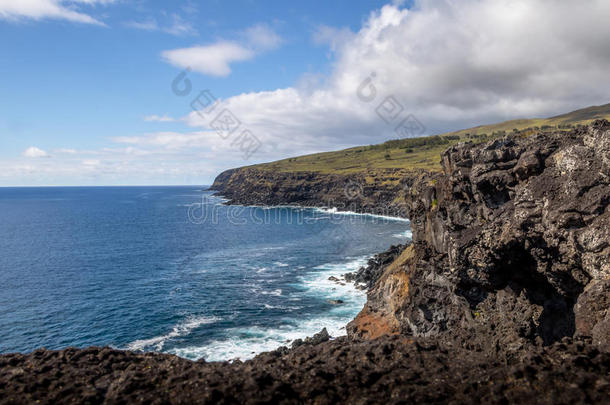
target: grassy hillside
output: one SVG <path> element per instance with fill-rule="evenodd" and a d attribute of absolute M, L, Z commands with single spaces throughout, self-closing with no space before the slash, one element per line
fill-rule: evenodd
<path fill-rule="evenodd" d="M 448 147 L 453 144 L 466 141 L 483 142 L 516 131 L 527 134 L 540 130 L 546 131 L 569 130 L 572 126 L 588 124 L 596 119 L 605 118 L 610 120 L 610 103 L 602 106 L 590 107 L 554 117 L 543 119 L 518 119 L 490 125 L 485 125 L 434 136 L 396 140 L 392 140 L 382 144 L 358 147 L 337 151 L 301 156 L 253 166 L 258 169 L 271 170 L 278 172 L 298 172 L 307 171 L 325 173 L 379 172 L 385 169 L 402 169 L 406 170 L 419 169 L 435 170 L 440 169 L 440 154 Z"/>

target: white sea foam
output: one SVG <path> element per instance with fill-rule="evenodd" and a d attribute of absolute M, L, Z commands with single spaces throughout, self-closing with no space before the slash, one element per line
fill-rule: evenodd
<path fill-rule="evenodd" d="M 264 309 L 268 309 L 269 310 L 273 309 L 286 310 L 292 310 L 290 311 L 302 309 L 304 307 L 296 306 L 289 306 L 275 305 L 265 304 L 267 303 L 263 304 Z"/>
<path fill-rule="evenodd" d="M 401 239 L 407 238 L 408 239 L 412 239 L 412 231 L 410 230 L 406 230 L 406 231 L 392 235 L 393 237 Z"/>
<path fill-rule="evenodd" d="M 267 205 L 245 205 L 235 204 L 235 206 L 239 206 L 251 208 L 259 208 L 264 210 L 285 209 L 290 209 L 299 212 L 306 210 L 312 210 L 317 213 L 329 214 L 332 216 L 308 218 L 308 220 L 316 220 L 329 219 L 333 216 L 337 215 L 348 216 L 360 216 L 381 219 L 394 222 L 410 222 L 406 218 L 391 216 L 366 213 L 361 213 L 350 211 L 341 211 L 335 207 L 306 207 L 294 205 L 275 205 L 271 206 Z"/>
<path fill-rule="evenodd" d="M 360 216 L 374 218 L 383 219 L 388 221 L 399 222 L 409 222 L 409 220 L 405 218 L 390 216 L 373 214 L 365 213 L 359 213 L 351 211 L 341 211 L 334 207 L 328 208 L 314 208 L 314 211 L 321 213 L 335 215 L 356 216 Z"/>
<path fill-rule="evenodd" d="M 171 349 L 170 352 L 182 357 L 193 359 L 203 358 L 209 361 L 216 361 L 232 359 L 247 360 L 262 352 L 273 350 L 284 345 L 289 345 L 296 339 L 302 339 L 313 335 L 326 327 L 331 336 L 336 337 L 345 335 L 345 326 L 357 313 L 363 306 L 366 300 L 366 292 L 355 289 L 353 285 L 346 282 L 342 285 L 330 280 L 331 275 L 341 280 L 343 274 L 354 271 L 367 263 L 368 257 L 354 258 L 346 263 L 331 263 L 318 266 L 311 273 L 300 277 L 300 283 L 296 286 L 302 291 L 294 296 L 289 297 L 288 301 L 299 301 L 305 297 L 314 297 L 326 299 L 343 300 L 344 304 L 335 306 L 321 317 L 299 320 L 287 319 L 286 324 L 273 328 L 250 327 L 246 328 L 234 328 L 227 331 L 227 338 L 213 341 L 203 346 L 191 346 Z M 274 306 L 264 303 L 264 309 L 293 309 L 289 307 Z"/>
<path fill-rule="evenodd" d="M 332 336 L 345 335 L 345 323 L 339 324 L 335 317 L 325 317 L 300 322 L 299 326 L 285 325 L 274 328 L 253 327 L 249 328 L 235 328 L 227 331 L 230 337 L 220 340 L 215 340 L 204 346 L 193 346 L 173 349 L 169 352 L 185 358 L 196 360 L 202 358 L 208 361 L 217 361 L 234 359 L 247 360 L 262 352 L 274 350 L 281 346 L 290 345 L 295 339 L 303 339 L 316 333 L 325 327 Z"/>
<path fill-rule="evenodd" d="M 277 296 L 281 296 L 282 294 L 282 290 L 280 289 L 275 289 L 277 290 L 269 291 L 261 291 L 260 294 L 265 295 Z"/>
<path fill-rule="evenodd" d="M 148 339 L 137 340 L 131 343 L 127 346 L 127 350 L 146 350 L 153 349 L 157 351 L 161 351 L 165 343 L 169 340 L 182 336 L 188 335 L 194 330 L 204 325 L 213 323 L 221 320 L 221 318 L 210 316 L 189 316 L 184 321 L 173 327 L 172 331 L 166 334 Z"/>

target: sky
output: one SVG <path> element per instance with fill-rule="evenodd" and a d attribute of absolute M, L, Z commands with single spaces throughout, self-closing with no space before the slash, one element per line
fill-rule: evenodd
<path fill-rule="evenodd" d="M 585 7 L 572 0 L 346 0 L 294 2 L 270 0 L 0 0 L 0 186 L 123 185 L 210 185 L 216 175 L 226 169 L 310 153 L 381 142 L 391 139 L 432 134 L 515 118 L 550 116 L 579 108 L 610 103 L 610 23 L 610 1 L 590 0 Z"/>

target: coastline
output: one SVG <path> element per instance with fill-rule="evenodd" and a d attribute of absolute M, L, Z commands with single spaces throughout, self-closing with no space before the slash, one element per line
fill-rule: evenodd
<path fill-rule="evenodd" d="M 329 286 L 335 285 L 339 286 L 348 285 L 355 291 L 368 291 L 379 276 L 379 272 L 383 266 L 379 263 L 388 264 L 388 257 L 395 258 L 396 254 L 396 246 L 392 245 L 385 250 L 378 252 L 374 252 L 361 258 L 362 264 L 350 270 L 344 270 L 331 274 L 329 273 L 326 281 Z M 346 217 L 357 217 L 370 218 L 382 221 L 381 223 L 392 222 L 402 222 L 410 224 L 409 218 L 383 215 L 367 212 L 341 211 L 334 207 L 328 207 L 323 205 L 315 206 L 305 206 L 294 204 L 263 205 L 243 203 L 235 203 L 224 195 L 221 190 L 213 189 L 211 185 L 209 188 L 201 191 L 209 191 L 213 192 L 212 196 L 221 199 L 221 205 L 254 208 L 259 208 L 265 210 L 281 209 L 302 210 L 310 210 L 320 213 L 330 215 L 331 221 L 335 216 L 338 222 L 344 221 Z M 364 307 L 366 298 L 360 307 L 346 323 L 335 328 L 327 326 L 309 336 L 301 336 L 300 339 L 309 338 L 315 334 L 330 331 L 328 336 L 332 339 L 347 337 L 347 327 Z M 400 251 L 410 244 L 412 235 L 410 226 L 408 230 L 401 234 L 401 243 L 407 243 Z M 348 257 L 337 257 L 336 262 L 348 264 L 352 258 Z M 268 346 L 266 351 L 282 349 L 283 344 L 272 348 Z M 188 359 L 190 356 L 183 356 L 184 350 L 172 353 Z M 335 334 L 337 330 L 343 330 L 345 333 Z M 245 357 L 245 359 L 251 359 L 254 355 Z M 330 296 L 329 301 L 336 301 Z M 374 277 L 372 272 L 377 273 Z M 394 235 L 397 239 L 399 235 Z M 260 351 L 257 355 L 264 352 Z"/>
<path fill-rule="evenodd" d="M 70 401 L 109 402 L 301 403 L 305 400 L 319 404 L 411 401 L 425 403 L 607 403 L 610 396 L 610 337 L 608 241 L 610 237 L 610 121 L 601 121 L 566 132 L 542 132 L 529 136 L 512 135 L 480 145 L 462 144 L 449 148 L 442 156 L 443 172 L 418 177 L 407 190 L 401 188 L 413 232 L 413 244 L 398 248 L 370 270 L 372 284 L 364 309 L 348 327 L 348 336 L 331 340 L 324 332 L 291 347 L 263 353 L 247 361 L 221 362 L 189 361 L 172 355 L 153 353 L 140 354 L 103 348 L 69 349 L 0 356 L 0 380 L 9 391 L 0 401 L 10 403 L 11 398 L 49 403 Z M 270 189 L 257 172 L 250 180 L 246 170 L 227 183 L 233 196 L 251 195 L 256 204 L 275 202 L 287 188 L 290 201 L 313 205 L 318 197 L 344 195 L 344 181 L 322 189 L 305 190 L 293 187 L 293 178 Z M 394 199 L 364 193 L 355 205 L 394 204 Z"/>

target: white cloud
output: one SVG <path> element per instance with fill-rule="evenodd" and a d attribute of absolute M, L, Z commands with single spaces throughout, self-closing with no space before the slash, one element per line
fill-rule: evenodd
<path fill-rule="evenodd" d="M 336 51 L 342 46 L 354 37 L 355 33 L 346 27 L 341 28 L 337 28 L 329 26 L 323 25 L 319 25 L 315 30 L 312 36 L 314 43 L 318 44 L 329 45 L 332 51 Z"/>
<path fill-rule="evenodd" d="M 34 158 L 49 157 L 49 154 L 45 151 L 36 147 L 32 147 L 27 148 L 23 153 L 23 156 L 30 158 Z"/>
<path fill-rule="evenodd" d="M 290 154 L 297 155 L 308 149 L 328 150 L 347 145 L 374 143 L 400 136 L 394 131 L 401 119 L 413 113 L 427 128 L 429 134 L 517 117 L 546 116 L 590 105 L 610 102 L 610 49 L 606 46 L 610 33 L 610 1 L 592 0 L 584 8 L 581 3 L 565 0 L 495 0 L 477 1 L 455 0 L 419 0 L 410 11 L 390 4 L 372 14 L 358 32 L 336 43 L 332 73 L 317 86 L 294 87 L 239 95 L 223 100 L 225 106 L 268 146 L 267 150 L 291 150 Z M 388 125 L 376 114 L 376 109 L 387 96 L 394 96 L 404 109 L 398 117 Z M 377 97 L 371 102 L 363 102 L 357 96 L 358 87 L 372 74 Z M 208 122 L 195 112 L 186 117 L 190 125 L 209 128 Z M 340 30 L 324 29 L 317 39 L 327 41 Z"/>
<path fill-rule="evenodd" d="M 254 48 L 261 51 L 272 50 L 280 46 L 284 41 L 277 33 L 266 24 L 258 24 L 245 29 L 244 35 L 247 42 L 249 44 Z"/>
<path fill-rule="evenodd" d="M 243 40 L 237 41 L 221 40 L 212 44 L 172 50 L 162 52 L 163 59 L 174 66 L 185 69 L 189 68 L 197 72 L 211 76 L 226 77 L 231 73 L 231 64 L 250 60 L 261 53 L 275 49 L 283 43 L 283 39 L 266 24 L 259 24 L 246 29 L 240 36 Z"/>
<path fill-rule="evenodd" d="M 168 132 L 113 138 L 111 147 L 99 150 L 60 154 L 53 149 L 53 159 L 0 159 L 0 183 L 9 184 L 17 178 L 25 178 L 36 184 L 55 184 L 54 179 L 69 179 L 70 184 L 134 184 L 157 183 L 191 184 L 211 181 L 217 173 L 226 168 L 348 146 L 376 143 L 399 136 L 394 132 L 395 125 L 386 124 L 374 110 L 388 96 L 393 95 L 404 107 L 401 117 L 413 113 L 433 133 L 517 117 L 547 116 L 585 106 L 610 102 L 610 50 L 606 44 L 610 34 L 610 1 L 592 0 L 585 6 L 568 0 L 421 0 L 409 11 L 390 4 L 371 14 L 360 30 L 340 41 L 330 42 L 334 47 L 332 73 L 325 77 L 307 77 L 292 87 L 242 94 L 222 100 L 224 108 L 229 109 L 264 145 L 247 163 L 238 149 L 231 145 L 234 138 L 222 139 L 209 128 L 209 120 L 196 113 L 188 114 L 186 122 L 197 128 L 188 133 Z M 232 52 L 211 46 L 203 50 L 219 55 L 223 62 L 210 67 L 198 52 L 173 55 L 180 67 L 189 66 L 192 57 L 203 66 L 202 70 L 226 74 L 237 60 L 225 57 Z M 377 96 L 370 103 L 357 98 L 358 87 L 372 74 Z M 243 32 L 233 46 L 256 55 L 256 51 Z M 98 160 L 100 165 L 83 165 L 84 160 Z M 342 32 L 329 28 L 328 33 Z"/>
<path fill-rule="evenodd" d="M 176 14 L 172 14 L 171 19 L 171 23 L 166 27 L 162 27 L 162 31 L 163 31 L 172 35 L 180 36 L 191 35 L 196 34 L 196 30 L 191 23 L 183 19 L 180 15 Z"/>
<path fill-rule="evenodd" d="M 74 149 L 70 148 L 60 148 L 54 150 L 54 153 L 59 154 L 64 154 L 73 155 L 78 153 L 78 151 Z"/>
<path fill-rule="evenodd" d="M 150 146 L 163 148 L 167 151 L 172 150 L 178 150 L 188 148 L 197 148 L 209 146 L 216 141 L 217 134 L 209 131 L 201 131 L 199 132 L 184 133 L 176 132 L 159 132 L 142 136 L 113 137 L 112 140 L 117 143 L 133 145 L 143 147 Z"/>
<path fill-rule="evenodd" d="M 90 167 L 96 167 L 101 165 L 101 161 L 96 159 L 87 159 L 82 161 L 82 165 Z"/>
<path fill-rule="evenodd" d="M 197 72 L 213 76 L 223 77 L 228 76 L 231 72 L 230 63 L 245 61 L 254 58 L 254 52 L 236 43 L 223 41 L 211 45 L 203 46 L 198 46 L 187 48 L 165 51 L 161 54 L 165 60 L 175 66 L 182 68 L 190 68 Z"/>
<path fill-rule="evenodd" d="M 197 32 L 192 23 L 186 20 L 178 14 L 173 13 L 168 17 L 164 23 L 159 23 L 157 19 L 151 17 L 147 19 L 138 21 L 128 21 L 123 24 L 128 27 L 145 31 L 161 31 L 172 35 L 179 36 L 195 35 Z"/>
<path fill-rule="evenodd" d="M 114 2 L 114 0 L 0 0 L 0 19 L 12 20 L 29 19 L 39 20 L 46 19 L 61 19 L 80 23 L 100 25 L 104 25 L 103 23 L 87 14 L 75 10 L 75 4 L 93 5 L 98 4 L 109 4 Z"/>
<path fill-rule="evenodd" d="M 151 122 L 173 122 L 176 120 L 175 119 L 166 115 L 158 116 L 160 115 L 151 115 L 144 117 L 144 121 Z"/>
<path fill-rule="evenodd" d="M 151 184 L 210 184 L 211 180 L 228 164 L 237 166 L 243 163 L 242 153 L 227 141 L 222 139 L 214 132 L 197 131 L 188 133 L 168 132 L 153 133 L 145 135 L 112 138 L 113 145 L 95 150 L 54 149 L 53 159 L 33 159 L 28 156 L 44 157 L 49 155 L 34 146 L 18 158 L 0 159 L 0 185 L 118 185 Z"/>
<path fill-rule="evenodd" d="M 155 31 L 159 30 L 159 26 L 156 20 L 152 18 L 140 21 L 129 21 L 124 23 L 125 26 L 136 29 L 147 31 Z"/>

